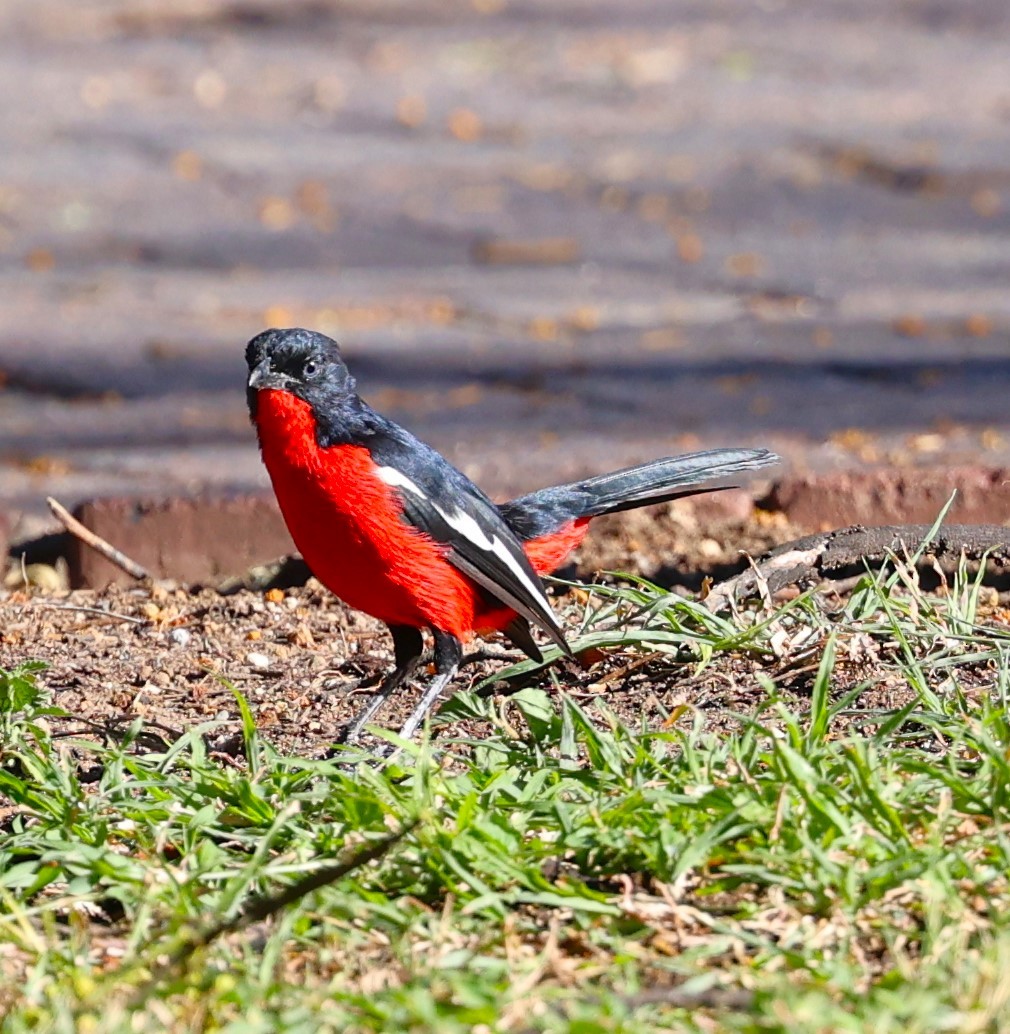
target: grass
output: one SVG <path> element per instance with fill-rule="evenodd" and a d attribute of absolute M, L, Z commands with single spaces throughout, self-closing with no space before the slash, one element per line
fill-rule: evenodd
<path fill-rule="evenodd" d="M 65 736 L 61 714 L 48 705 L 44 673 L 29 663 L 0 675 L 0 1006 L 5 1034 L 23 1031 L 497 1031 L 518 1032 L 791 1031 L 995 1031 L 1010 1028 L 1010 673 L 1010 634 L 985 614 L 983 587 L 964 572 L 939 596 L 922 592 L 912 565 L 896 561 L 833 605 L 811 594 L 723 617 L 642 581 L 586 596 L 580 647 L 660 652 L 692 674 L 719 670 L 754 683 L 763 703 L 719 728 L 686 703 L 659 730 L 622 724 L 599 697 L 591 706 L 535 686 L 503 699 L 460 692 L 441 717 L 482 717 L 495 731 L 482 740 L 406 744 L 383 764 L 351 748 L 326 761 L 281 756 L 259 734 L 244 701 L 245 761 L 209 754 L 204 726 L 155 751 L 138 726 L 116 745 Z M 776 672 L 807 669 L 804 693 L 785 693 Z"/>

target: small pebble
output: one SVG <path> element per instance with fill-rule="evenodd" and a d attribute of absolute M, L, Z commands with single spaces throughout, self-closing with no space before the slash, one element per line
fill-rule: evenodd
<path fill-rule="evenodd" d="M 170 632 L 169 637 L 173 644 L 180 647 L 186 647 L 191 642 L 192 634 L 185 628 L 179 627 L 174 629 Z"/>
<path fill-rule="evenodd" d="M 247 663 L 254 668 L 262 669 L 270 666 L 271 662 L 270 658 L 265 654 L 257 652 L 249 652 L 246 656 Z"/>

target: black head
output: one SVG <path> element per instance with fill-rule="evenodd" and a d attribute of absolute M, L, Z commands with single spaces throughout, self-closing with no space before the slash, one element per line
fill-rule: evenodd
<path fill-rule="evenodd" d="M 337 342 L 323 334 L 299 328 L 266 330 L 252 339 L 246 347 L 246 360 L 249 369 L 247 396 L 251 416 L 255 418 L 258 391 L 271 389 L 287 391 L 308 402 L 314 409 L 325 408 L 355 395 L 355 383 L 342 359 Z"/>

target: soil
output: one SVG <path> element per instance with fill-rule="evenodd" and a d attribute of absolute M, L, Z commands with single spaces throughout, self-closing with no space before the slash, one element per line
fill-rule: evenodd
<path fill-rule="evenodd" d="M 50 664 L 43 677 L 57 704 L 74 717 L 68 727 L 115 734 L 139 718 L 152 742 L 171 741 L 194 724 L 213 723 L 209 736 L 213 748 L 232 754 L 240 749 L 238 705 L 229 685 L 247 697 L 260 731 L 282 751 L 305 756 L 324 754 L 365 701 L 368 690 L 392 664 L 391 640 L 382 624 L 348 609 L 313 579 L 303 586 L 223 594 L 215 589 L 164 584 L 51 593 L 34 588 L 11 591 L 0 600 L 0 665 L 6 668 L 34 658 Z M 586 580 L 600 570 L 620 570 L 652 576 L 681 591 L 696 587 L 704 577 L 722 577 L 772 545 L 796 536 L 797 530 L 778 516 L 762 515 L 748 521 L 733 520 L 702 528 L 692 509 L 684 503 L 600 521 L 569 574 Z M 605 693 L 608 705 L 626 721 L 658 724 L 684 702 L 709 713 L 718 725 L 722 712 L 749 710 L 763 694 L 754 678 L 757 660 L 731 657 L 697 678 L 691 662 L 615 651 L 556 668 L 558 684 L 581 700 Z M 380 713 L 377 722 L 396 728 L 414 704 L 421 679 L 397 694 Z M 502 666 L 497 660 L 466 667 L 455 687 L 472 686 Z M 573 627 L 582 602 L 558 586 L 557 607 L 567 627 Z M 481 735 L 476 722 L 457 722 L 444 734 Z"/>
<path fill-rule="evenodd" d="M 159 749 L 195 725 L 204 725 L 211 748 L 229 757 L 242 753 L 241 723 L 233 686 L 247 698 L 261 734 L 285 754 L 325 756 L 392 661 L 391 641 L 383 625 L 345 607 L 312 578 L 305 585 L 221 594 L 217 589 L 163 584 L 51 593 L 33 588 L 9 592 L 0 602 L 0 665 L 7 668 L 30 658 L 49 663 L 41 678 L 70 718 L 60 720 L 66 731 L 116 737 L 139 719 L 143 730 L 139 746 Z M 630 725 L 659 727 L 686 705 L 713 730 L 736 726 L 740 714 L 753 713 L 769 696 L 758 675 L 772 680 L 781 695 L 802 710 L 808 700 L 819 657 L 799 649 L 779 658 L 744 653 L 719 655 L 700 675 L 693 659 L 624 650 L 593 651 L 531 678 L 532 684 L 562 689 L 584 704 L 602 694 L 609 709 Z M 584 580 L 607 568 L 647 575 L 684 594 L 707 578 L 723 578 L 769 547 L 795 537 L 798 530 L 777 514 L 701 527 L 691 507 L 682 503 L 601 521 L 569 574 Z M 852 651 L 836 665 L 838 694 L 865 680 L 872 683 L 853 704 L 848 723 L 873 722 L 873 712 L 906 704 L 911 691 L 903 681 L 886 677 L 886 661 L 874 651 Z M 376 718 L 378 724 L 397 729 L 415 703 L 423 677 L 396 693 Z M 557 586 L 556 606 L 567 628 L 575 627 L 586 595 Z M 453 688 L 470 688 L 502 667 L 502 661 L 483 661 L 464 668 Z M 490 728 L 475 719 L 442 723 L 439 735 L 469 738 L 489 735 Z M 492 683 L 492 691 L 507 694 L 524 683 Z M 965 670 L 963 684 L 970 689 L 975 675 Z"/>

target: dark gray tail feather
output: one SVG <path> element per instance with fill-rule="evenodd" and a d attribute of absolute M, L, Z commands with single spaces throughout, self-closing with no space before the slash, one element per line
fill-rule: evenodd
<path fill-rule="evenodd" d="M 555 531 L 569 521 L 581 517 L 593 517 L 734 486 L 730 484 L 710 484 L 747 472 L 771 466 L 779 462 L 779 457 L 765 449 L 718 449 L 657 460 L 579 481 L 538 491 L 500 505 L 499 512 L 521 540 L 528 540 Z"/>
<path fill-rule="evenodd" d="M 565 487 L 581 489 L 595 497 L 592 505 L 581 511 L 577 516 L 593 516 L 616 512 L 680 497 L 696 491 L 710 481 L 769 466 L 779 462 L 779 457 L 766 450 L 722 449 L 661 459 L 588 479 Z M 710 490 L 730 486 L 710 486 Z"/>

